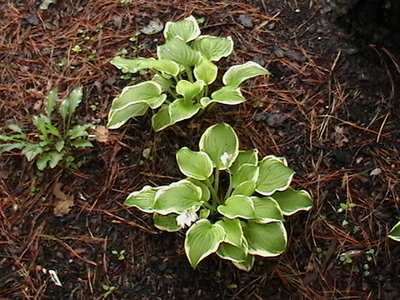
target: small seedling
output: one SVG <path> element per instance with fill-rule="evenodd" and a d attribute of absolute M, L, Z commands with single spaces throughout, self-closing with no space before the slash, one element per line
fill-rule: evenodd
<path fill-rule="evenodd" d="M 126 251 L 124 250 L 116 251 L 118 250 L 113 250 L 110 252 L 116 256 L 118 260 L 123 260 L 125 259 L 125 255 Z"/>
<path fill-rule="evenodd" d="M 347 202 L 345 203 L 340 203 L 340 207 L 341 208 L 337 209 L 337 213 L 340 213 L 351 210 L 352 208 L 356 207 L 356 204 L 355 203 Z"/>
<path fill-rule="evenodd" d="M 114 286 L 103 285 L 102 287 L 105 292 L 102 295 L 103 298 L 106 298 L 114 292 L 117 288 L 118 287 Z"/>

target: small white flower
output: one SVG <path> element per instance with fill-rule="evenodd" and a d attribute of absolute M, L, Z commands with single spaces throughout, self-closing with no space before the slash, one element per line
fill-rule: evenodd
<path fill-rule="evenodd" d="M 221 155 L 220 160 L 225 166 L 228 165 L 229 160 L 231 159 L 231 155 L 226 152 L 225 152 Z"/>
<path fill-rule="evenodd" d="M 194 212 L 187 211 L 181 214 L 176 217 L 177 224 L 183 228 L 186 226 L 190 227 L 192 223 L 196 221 L 198 218 L 197 214 Z"/>

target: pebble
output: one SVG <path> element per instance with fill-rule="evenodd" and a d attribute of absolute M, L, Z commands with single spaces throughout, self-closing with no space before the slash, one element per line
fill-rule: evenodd
<path fill-rule="evenodd" d="M 247 14 L 240 14 L 238 18 L 239 23 L 245 27 L 250 28 L 254 27 L 253 26 L 253 17 L 251 15 Z"/>

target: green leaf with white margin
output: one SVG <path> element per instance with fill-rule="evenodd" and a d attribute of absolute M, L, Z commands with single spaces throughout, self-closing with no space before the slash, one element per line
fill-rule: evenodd
<path fill-rule="evenodd" d="M 153 217 L 154 226 L 159 229 L 162 230 L 170 232 L 174 232 L 178 231 L 183 228 L 177 224 L 176 217 L 179 215 L 175 214 L 162 215 L 155 213 L 154 212 Z"/>
<path fill-rule="evenodd" d="M 235 88 L 228 86 L 226 86 L 212 93 L 211 98 L 210 100 L 204 99 L 201 103 L 203 107 L 205 107 L 210 104 L 215 102 L 224 104 L 229 105 L 236 105 L 245 102 L 245 99 L 242 94 L 240 90 L 240 88 Z"/>
<path fill-rule="evenodd" d="M 223 76 L 222 80 L 225 86 L 230 86 L 236 88 L 243 82 L 248 79 L 261 75 L 269 75 L 270 72 L 255 62 L 250 61 L 243 64 L 230 67 L 227 71 Z"/>
<path fill-rule="evenodd" d="M 176 156 L 177 161 L 180 171 L 187 176 L 200 180 L 204 180 L 211 176 L 213 171 L 213 167 L 212 162 L 207 153 L 201 151 L 195 152 L 186 147 L 184 147 L 177 151 Z"/>
<path fill-rule="evenodd" d="M 209 188 L 203 183 L 198 180 L 197 180 L 193 178 L 189 178 L 187 179 L 196 185 L 201 188 L 202 192 L 202 196 L 201 201 L 203 202 L 207 202 L 210 198 L 211 194 Z"/>
<path fill-rule="evenodd" d="M 254 264 L 255 258 L 253 255 L 248 254 L 247 258 L 242 262 L 233 262 L 234 265 L 241 270 L 246 271 L 248 271 L 247 272 L 251 270 Z"/>
<path fill-rule="evenodd" d="M 243 243 L 244 236 L 240 221 L 238 218 L 232 219 L 225 218 L 222 220 L 220 220 L 215 223 L 221 225 L 224 229 L 226 234 L 224 239 L 224 243 L 226 243 L 240 247 Z"/>
<path fill-rule="evenodd" d="M 192 225 L 186 234 L 185 245 L 185 251 L 189 261 L 193 268 L 197 266 L 199 262 L 212 253 L 216 252 L 220 244 L 224 240 L 225 234 L 224 229 L 218 224 L 214 224 L 210 223 L 207 219 L 201 219 Z"/>
<path fill-rule="evenodd" d="M 232 179 L 232 187 L 235 188 L 245 181 L 252 181 L 256 182 L 258 178 L 259 174 L 259 168 L 256 166 L 249 164 L 243 164 L 239 169 L 238 171 L 233 174 Z"/>
<path fill-rule="evenodd" d="M 158 191 L 165 187 L 160 187 L 154 188 L 150 186 L 145 186 L 139 191 L 137 191 L 130 193 L 124 202 L 124 206 L 125 205 L 129 207 L 135 207 L 146 213 L 150 213 L 154 212 L 153 205 L 154 207 L 155 198 L 157 191 Z"/>
<path fill-rule="evenodd" d="M 400 242 L 400 220 L 399 222 L 395 224 L 395 225 L 392 229 L 388 235 L 388 237 L 396 241 Z"/>
<path fill-rule="evenodd" d="M 283 221 L 284 220 L 281 209 L 276 201 L 270 197 L 265 198 L 255 197 L 251 197 L 252 202 L 253 200 L 254 214 L 254 219 L 255 217 L 257 223 L 265 224 L 267 223 L 279 221 Z"/>
<path fill-rule="evenodd" d="M 157 47 L 157 54 L 160 59 L 164 59 L 171 60 L 175 62 L 184 66 L 195 66 L 201 62 L 201 54 L 197 51 L 194 50 L 183 41 L 179 39 L 173 39 L 162 45 Z"/>
<path fill-rule="evenodd" d="M 171 124 L 174 124 L 180 121 L 184 120 L 189 119 L 193 116 L 199 111 L 200 107 L 200 105 L 196 104 L 192 104 L 191 101 L 187 101 L 187 100 L 182 98 L 176 100 L 170 104 L 168 108 L 169 112 L 170 120 Z"/>
<path fill-rule="evenodd" d="M 202 80 L 206 83 L 205 84 L 209 85 L 215 81 L 218 73 L 218 68 L 216 65 L 204 58 L 202 58 L 200 63 L 196 65 L 195 65 L 193 73 L 194 73 L 196 79 L 198 80 Z"/>
<path fill-rule="evenodd" d="M 279 205 L 284 215 L 288 216 L 302 210 L 307 211 L 311 209 L 313 205 L 312 199 L 310 195 L 307 191 L 303 190 L 298 191 L 293 189 L 289 187 L 289 188 L 284 191 L 280 192 L 276 192 L 270 196 L 279 204 Z"/>
<path fill-rule="evenodd" d="M 206 130 L 201 137 L 199 144 L 199 149 L 207 153 L 215 165 L 218 170 L 228 169 L 232 164 L 235 160 L 239 152 L 239 143 L 238 138 L 235 132 L 231 126 L 225 123 L 220 123 L 212 126 L 207 129 Z"/>
<path fill-rule="evenodd" d="M 56 88 L 55 88 L 51 90 L 45 100 L 45 111 L 48 118 L 50 118 L 52 113 L 54 109 L 57 98 L 58 89 Z"/>
<path fill-rule="evenodd" d="M 192 83 L 186 80 L 181 80 L 177 83 L 176 88 L 176 92 L 184 97 L 184 99 L 189 100 L 193 99 L 195 97 L 203 90 L 204 86 L 204 81 L 200 80 L 196 81 L 197 82 Z"/>
<path fill-rule="evenodd" d="M 159 59 L 157 60 L 153 58 L 141 58 L 128 59 L 118 56 L 113 58 L 110 63 L 120 69 L 125 73 L 129 72 L 130 73 L 135 73 L 141 70 L 146 69 L 151 69 L 168 74 L 173 76 L 177 76 L 180 70 L 179 65 L 175 62 L 171 60 L 165 59 Z"/>
<path fill-rule="evenodd" d="M 172 87 L 173 83 L 172 83 L 171 79 L 164 77 L 158 74 L 155 74 L 152 79 L 152 80 L 160 85 L 163 91 L 167 91 L 168 90 Z"/>
<path fill-rule="evenodd" d="M 227 57 L 232 53 L 233 49 L 233 41 L 231 37 L 219 37 L 213 36 L 205 35 L 203 36 L 199 36 L 191 45 L 192 48 L 202 53 L 202 55 L 210 61 L 219 61 L 223 57 Z"/>
<path fill-rule="evenodd" d="M 131 118 L 140 116 L 144 115 L 147 111 L 149 106 L 145 103 L 137 103 L 132 105 L 128 106 L 121 110 L 115 110 L 117 111 L 110 110 L 109 114 L 108 119 L 107 127 L 110 129 L 115 129 L 119 128 L 123 125 Z"/>
<path fill-rule="evenodd" d="M 156 193 L 154 205 L 154 211 L 160 214 L 165 215 L 172 213 L 177 213 L 179 214 L 190 210 L 194 212 L 202 205 L 202 189 L 188 180 L 185 179 L 178 182 L 173 183 L 166 187 L 160 190 Z"/>
<path fill-rule="evenodd" d="M 164 105 L 166 106 L 162 106 L 160 110 L 155 114 L 152 117 L 152 126 L 155 131 L 160 131 L 173 124 L 174 124 L 171 120 L 169 112 L 169 105 Z"/>
<path fill-rule="evenodd" d="M 286 190 L 289 186 L 296 171 L 294 171 L 283 164 L 280 159 L 274 158 L 265 158 L 260 162 L 259 167 L 260 171 L 258 180 L 257 182 L 256 191 L 263 195 L 268 196 L 272 195 L 275 191 L 282 191 Z"/>
<path fill-rule="evenodd" d="M 217 207 L 218 212 L 224 216 L 230 219 L 234 219 L 239 217 L 245 219 L 254 219 L 254 206 L 253 202 L 250 197 L 245 196 L 241 195 L 235 195 L 237 196 L 232 196 L 227 199 L 224 204 Z"/>
<path fill-rule="evenodd" d="M 221 258 L 229 260 L 233 262 L 244 262 L 246 259 L 248 255 L 247 250 L 247 248 L 238 246 L 236 246 L 226 243 L 222 242 L 224 243 L 221 243 L 216 253 Z"/>
<path fill-rule="evenodd" d="M 235 161 L 231 167 L 229 169 L 232 174 L 236 173 L 239 168 L 243 165 L 246 164 L 250 164 L 256 166 L 258 165 L 258 151 L 257 149 L 254 149 L 250 150 L 240 150 L 238 155 Z"/>
<path fill-rule="evenodd" d="M 167 22 L 163 33 L 166 40 L 169 41 L 174 39 L 179 38 L 185 42 L 185 43 L 195 39 L 201 34 L 200 29 L 196 20 L 193 16 L 189 16 L 189 17 L 179 21 L 175 22 Z"/>
<path fill-rule="evenodd" d="M 287 243 L 287 234 L 282 222 L 278 222 L 265 224 L 261 224 L 252 222 L 247 222 L 243 229 L 245 237 L 248 243 L 248 253 L 252 255 L 257 255 L 265 257 L 271 257 L 279 255 L 285 250 Z"/>
<path fill-rule="evenodd" d="M 251 196 L 255 191 L 256 185 L 256 181 L 254 180 L 248 180 L 250 181 L 245 181 L 238 185 L 233 191 L 231 195 L 232 196 L 238 195 Z"/>
<path fill-rule="evenodd" d="M 59 112 L 63 119 L 65 120 L 69 117 L 73 115 L 76 109 L 82 100 L 83 94 L 83 87 L 78 87 L 71 91 L 67 98 L 64 99 L 61 103 L 59 107 Z"/>

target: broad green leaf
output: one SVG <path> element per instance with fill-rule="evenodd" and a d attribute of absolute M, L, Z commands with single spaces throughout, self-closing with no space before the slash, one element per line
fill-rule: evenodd
<path fill-rule="evenodd" d="M 67 98 L 64 99 L 61 103 L 59 107 L 59 112 L 63 119 L 66 120 L 75 113 L 75 111 L 78 106 L 82 100 L 83 94 L 83 87 L 78 87 L 71 91 Z"/>
<path fill-rule="evenodd" d="M 46 98 L 44 102 L 45 106 L 45 111 L 48 118 L 50 118 L 52 113 L 54 109 L 57 98 L 58 89 L 57 88 L 53 88 L 55 89 L 52 89 Z"/>
<path fill-rule="evenodd" d="M 186 234 L 185 245 L 185 251 L 189 261 L 193 268 L 197 266 L 200 261 L 212 253 L 216 252 L 220 244 L 224 240 L 225 234 L 224 229 L 220 225 L 211 223 L 206 219 L 201 219 L 189 228 Z"/>
<path fill-rule="evenodd" d="M 25 155 L 28 161 L 29 161 L 33 160 L 36 156 L 42 153 L 43 153 L 43 149 L 38 144 L 34 144 L 26 143 L 24 147 L 21 152 L 21 153 Z"/>
<path fill-rule="evenodd" d="M 162 215 L 155 213 L 153 215 L 153 220 L 155 227 L 161 230 L 162 230 L 170 232 L 174 232 L 178 231 L 183 228 L 177 224 L 176 217 L 179 215 L 175 214 Z"/>
<path fill-rule="evenodd" d="M 43 115 L 36 115 L 32 117 L 32 122 L 35 127 L 45 136 L 47 137 L 48 133 L 48 127 L 49 123 L 51 126 L 51 122 L 50 120 L 47 116 Z"/>
<path fill-rule="evenodd" d="M 197 180 L 193 178 L 189 178 L 187 179 L 196 185 L 201 188 L 202 192 L 202 196 L 201 201 L 203 202 L 207 202 L 210 198 L 211 195 L 210 192 L 209 188 L 203 183 L 198 180 Z"/>
<path fill-rule="evenodd" d="M 260 163 L 259 167 L 260 171 L 258 180 L 257 182 L 256 191 L 263 195 L 268 196 L 272 195 L 275 191 L 282 191 L 286 190 L 289 186 L 295 173 L 294 171 L 283 164 L 279 159 L 273 158 L 264 158 Z"/>
<path fill-rule="evenodd" d="M 245 102 L 245 99 L 242 94 L 240 90 L 240 88 L 236 88 L 228 86 L 225 86 L 211 94 L 211 99 L 207 100 L 206 99 L 201 103 L 204 107 L 212 103 L 220 103 L 230 105 L 236 105 Z"/>
<path fill-rule="evenodd" d="M 207 129 L 203 134 L 200 139 L 199 146 L 200 150 L 206 152 L 209 156 L 215 165 L 218 170 L 228 169 L 232 164 L 235 160 L 238 154 L 239 143 L 238 138 L 235 132 L 232 127 L 225 123 L 221 123 L 212 126 Z"/>
<path fill-rule="evenodd" d="M 252 196 L 255 191 L 256 185 L 256 181 L 254 180 L 248 180 L 250 181 L 245 181 L 238 185 L 233 191 L 231 195 L 233 196 L 237 195 Z"/>
<path fill-rule="evenodd" d="M 163 45 L 157 47 L 157 54 L 160 59 L 164 59 L 171 60 L 175 62 L 184 66 L 195 66 L 201 62 L 201 54 L 197 51 L 194 50 L 183 41 L 179 39 L 174 39 L 169 41 Z"/>
<path fill-rule="evenodd" d="M 131 118 L 144 115 L 148 109 L 148 105 L 145 103 L 138 103 L 128 106 L 123 109 L 115 111 L 111 109 L 109 113 L 107 127 L 110 129 L 115 129 L 119 128 L 123 125 Z"/>
<path fill-rule="evenodd" d="M 23 131 L 22 129 L 19 125 L 15 124 L 10 124 L 6 127 L 13 131 L 19 133 L 21 133 L 22 135 Z"/>
<path fill-rule="evenodd" d="M 153 109 L 157 108 L 164 102 L 166 98 L 166 94 L 161 94 L 162 92 L 161 86 L 157 83 L 153 81 L 146 81 L 132 86 L 128 86 L 124 88 L 119 96 L 113 100 L 110 112 L 111 114 L 114 112 L 139 103 L 144 103 Z"/>
<path fill-rule="evenodd" d="M 180 121 L 191 118 L 193 116 L 199 111 L 200 107 L 200 105 L 196 104 L 192 104 L 191 101 L 188 101 L 182 98 L 176 100 L 170 104 L 168 108 L 169 112 L 170 120 L 171 124 L 174 124 Z"/>
<path fill-rule="evenodd" d="M 59 152 L 61 152 L 63 149 L 65 145 L 65 142 L 62 140 L 58 141 L 57 141 L 55 145 L 55 149 Z"/>
<path fill-rule="evenodd" d="M 213 171 L 213 167 L 212 162 L 208 155 L 204 152 L 199 151 L 199 152 L 192 151 L 186 147 L 184 147 L 177 151 L 176 156 L 177 161 L 180 171 L 187 176 L 200 180 L 204 180 L 211 176 Z"/>
<path fill-rule="evenodd" d="M 233 174 L 244 164 L 250 164 L 256 166 L 258 165 L 258 151 L 257 149 L 254 149 L 250 150 L 240 150 L 238 155 L 235 161 L 229 170 Z"/>
<path fill-rule="evenodd" d="M 388 237 L 396 241 L 400 242 L 400 220 L 399 222 L 395 224 L 395 225 L 392 229 L 388 235 Z"/>
<path fill-rule="evenodd" d="M 261 224 L 252 222 L 247 222 L 243 229 L 245 237 L 248 243 L 248 253 L 253 255 L 257 255 L 265 257 L 271 257 L 276 256 L 280 254 L 285 250 L 287 243 L 287 234 L 282 222 L 278 222 L 265 224 Z"/>
<path fill-rule="evenodd" d="M 202 53 L 202 55 L 210 61 L 219 61 L 223 57 L 227 57 L 232 53 L 233 49 L 233 42 L 231 37 L 220 37 L 204 35 L 197 38 L 192 44 L 192 48 Z"/>
<path fill-rule="evenodd" d="M 199 212 L 199 217 L 197 218 L 201 219 L 205 219 L 208 218 L 210 214 L 210 210 L 208 209 L 201 209 Z"/>
<path fill-rule="evenodd" d="M 135 73 L 145 69 L 151 69 L 168 74 L 173 76 L 177 76 L 180 69 L 178 64 L 173 61 L 166 59 L 159 59 L 157 60 L 153 58 L 140 58 L 128 59 L 118 56 L 113 58 L 110 63 L 120 69 L 125 73 L 129 72 L 130 73 Z"/>
<path fill-rule="evenodd" d="M 202 197 L 202 189 L 188 180 L 182 180 L 178 182 L 173 183 L 166 187 L 158 191 L 155 197 L 155 201 L 153 207 L 156 212 L 160 214 L 165 215 L 172 213 L 177 213 L 179 214 L 189 210 L 196 211 L 200 207 L 203 202 L 201 201 Z"/>
<path fill-rule="evenodd" d="M 204 81 L 206 85 L 209 85 L 214 82 L 217 76 L 218 72 L 218 68 L 216 65 L 204 58 L 202 58 L 200 63 L 196 65 L 195 65 L 193 73 L 194 73 L 196 79 Z"/>
<path fill-rule="evenodd" d="M 220 225 L 224 228 L 225 234 L 224 243 L 226 243 L 240 247 L 243 243 L 243 231 L 239 219 L 231 219 L 225 218 L 222 220 L 220 220 L 215 223 Z"/>
<path fill-rule="evenodd" d="M 253 200 L 254 212 L 254 216 L 256 220 L 257 223 L 260 223 L 264 224 L 277 221 L 282 221 L 284 220 L 281 209 L 276 201 L 270 197 L 265 198 L 255 197 L 251 197 L 252 202 Z"/>
<path fill-rule="evenodd" d="M 152 116 L 152 126 L 155 131 L 160 131 L 173 124 L 174 124 L 171 120 L 169 112 L 169 106 L 163 106 L 157 113 Z"/>
<path fill-rule="evenodd" d="M 218 249 L 216 253 L 221 258 L 229 260 L 233 262 L 244 262 L 247 258 L 248 254 L 246 248 L 238 246 L 235 246 L 224 242 L 220 244 Z"/>
<path fill-rule="evenodd" d="M 83 139 L 78 139 L 71 141 L 70 144 L 71 145 L 77 148 L 84 148 L 93 147 L 93 145 L 90 141 Z"/>
<path fill-rule="evenodd" d="M 247 272 L 251 270 L 254 264 L 255 259 L 253 255 L 248 254 L 248 255 L 245 261 L 243 262 L 233 262 L 234 265 L 238 268 L 242 270 L 247 271 Z"/>
<path fill-rule="evenodd" d="M 171 79 L 165 77 L 158 74 L 155 74 L 152 79 L 152 80 L 160 85 L 163 91 L 167 91 L 168 90 L 172 87 L 173 83 L 172 83 Z"/>
<path fill-rule="evenodd" d="M 197 96 L 203 89 L 204 85 L 204 81 L 200 80 L 196 81 L 197 82 L 192 83 L 186 80 L 181 80 L 177 83 L 176 88 L 176 92 L 184 97 L 184 99 L 189 100 L 190 100 Z"/>
<path fill-rule="evenodd" d="M 135 207 L 147 213 L 149 213 L 154 212 L 153 205 L 154 207 L 155 198 L 157 191 L 161 189 L 159 188 L 154 188 L 150 186 L 145 186 L 139 191 L 132 192 L 126 199 L 124 203 L 124 205 L 131 207 Z"/>
<path fill-rule="evenodd" d="M 167 22 L 165 26 L 164 32 L 164 36 L 167 41 L 173 40 L 178 38 L 185 42 L 185 43 L 195 39 L 201 34 L 200 29 L 196 20 L 193 16 L 189 16 L 189 17 L 179 21 L 175 22 Z"/>
<path fill-rule="evenodd" d="M 8 143 L 4 144 L 0 144 L 0 154 L 7 152 L 9 152 L 15 149 L 19 149 L 19 150 L 24 148 L 28 143 L 22 142 L 20 143 L 11 143 L 13 144 Z"/>
<path fill-rule="evenodd" d="M 237 196 L 232 196 L 227 199 L 224 204 L 217 207 L 218 212 L 226 217 L 230 219 L 234 219 L 239 217 L 245 219 L 254 219 L 254 206 L 253 202 L 250 197 L 245 196 L 241 195 L 235 195 Z"/>
<path fill-rule="evenodd" d="M 92 126 L 91 124 L 85 124 L 83 125 L 77 125 L 72 128 L 68 130 L 67 137 L 69 137 L 71 139 L 75 139 L 79 137 L 84 137 L 89 135 L 88 131 L 86 130 Z"/>
<path fill-rule="evenodd" d="M 284 215 L 291 215 L 301 210 L 307 211 L 311 209 L 313 204 L 310 194 L 307 191 L 303 190 L 298 191 L 293 189 L 289 187 L 289 188 L 284 191 L 280 192 L 276 192 L 270 196 L 279 204 L 279 205 Z"/>
<path fill-rule="evenodd" d="M 48 153 L 50 157 L 49 163 L 49 167 L 51 168 L 55 168 L 58 164 L 63 158 L 64 157 L 64 153 L 62 152 L 53 151 Z"/>
<path fill-rule="evenodd" d="M 42 171 L 47 167 L 47 165 L 51 158 L 50 155 L 50 153 L 45 153 L 45 154 L 37 158 L 36 163 L 37 168 Z"/>
<path fill-rule="evenodd" d="M 245 181 L 252 181 L 256 182 L 258 178 L 259 174 L 259 168 L 256 166 L 249 164 L 243 164 L 239 169 L 238 171 L 233 174 L 232 179 L 232 187 L 235 188 Z"/>
<path fill-rule="evenodd" d="M 267 75 L 271 74 L 264 68 L 258 64 L 251 61 L 244 64 L 230 67 L 227 71 L 223 76 L 222 80 L 225 86 L 230 86 L 236 88 L 243 82 L 248 79 L 261 75 Z"/>
<path fill-rule="evenodd" d="M 274 159 L 278 160 L 287 167 L 288 165 L 287 161 L 285 157 L 280 157 L 273 155 L 268 155 L 263 158 L 264 159 Z"/>

